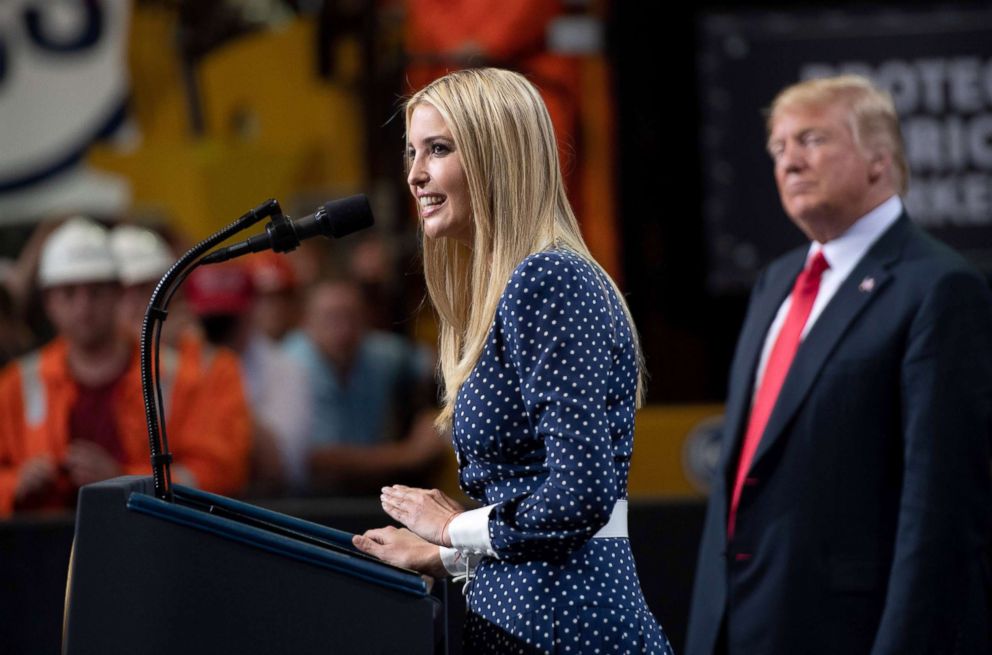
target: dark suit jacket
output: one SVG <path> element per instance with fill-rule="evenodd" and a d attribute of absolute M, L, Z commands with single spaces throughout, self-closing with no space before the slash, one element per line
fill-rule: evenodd
<path fill-rule="evenodd" d="M 830 301 L 799 348 L 752 464 L 750 484 L 742 492 L 733 542 L 726 542 L 727 511 L 739 452 L 748 417 L 756 368 L 767 330 L 804 263 L 805 246 L 774 262 L 756 283 L 732 367 L 721 466 L 710 499 L 697 570 L 688 636 L 687 655 L 711 655 L 722 627 L 728 654 L 757 655 L 989 653 L 990 569 L 988 559 L 992 505 L 989 446 L 992 439 L 992 299 L 987 284 L 952 251 L 932 239 L 902 216 L 871 248 Z"/>

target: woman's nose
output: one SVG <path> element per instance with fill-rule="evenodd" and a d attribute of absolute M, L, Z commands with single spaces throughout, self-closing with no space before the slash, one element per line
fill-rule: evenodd
<path fill-rule="evenodd" d="M 427 181 L 428 177 L 425 167 L 423 165 L 421 158 L 415 157 L 411 162 L 408 174 L 408 184 L 412 186 L 422 184 Z"/>

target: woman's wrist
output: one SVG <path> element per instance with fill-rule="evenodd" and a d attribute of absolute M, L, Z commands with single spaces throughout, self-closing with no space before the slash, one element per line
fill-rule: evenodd
<path fill-rule="evenodd" d="M 463 512 L 452 512 L 448 517 L 442 527 L 440 535 L 440 545 L 444 547 L 452 547 L 449 528 L 452 521 L 455 517 Z"/>
<path fill-rule="evenodd" d="M 435 550 L 426 567 L 424 573 L 438 579 L 448 578 L 451 574 L 444 561 L 442 550 L 444 546 L 434 546 Z"/>

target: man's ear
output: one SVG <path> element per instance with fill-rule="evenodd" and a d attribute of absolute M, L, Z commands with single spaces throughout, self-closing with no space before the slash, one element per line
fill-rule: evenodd
<path fill-rule="evenodd" d="M 889 151 L 882 149 L 878 149 L 869 152 L 869 165 L 868 169 L 869 181 L 874 184 L 884 177 L 891 174 L 891 169 L 893 165 L 893 159 L 892 155 Z"/>

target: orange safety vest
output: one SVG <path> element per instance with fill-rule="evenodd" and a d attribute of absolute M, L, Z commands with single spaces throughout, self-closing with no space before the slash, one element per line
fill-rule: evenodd
<path fill-rule="evenodd" d="M 169 446 L 176 462 L 192 474 L 200 488 L 223 494 L 238 494 L 247 480 L 250 444 L 251 422 L 241 378 L 240 365 L 234 352 L 203 345 L 199 339 L 185 337 L 177 350 L 163 350 L 160 357 Z M 21 464 L 35 457 L 48 454 L 58 464 L 63 460 L 69 441 L 69 415 L 79 391 L 69 369 L 66 343 L 58 338 L 44 348 L 9 364 L 0 374 L 0 518 L 13 513 L 14 493 Z M 147 430 L 140 380 L 140 364 L 134 355 L 120 387 L 115 409 L 117 428 L 126 455 L 121 464 L 125 474 L 149 475 L 151 471 Z M 72 489 L 66 475 L 62 474 L 56 486 Z"/>

